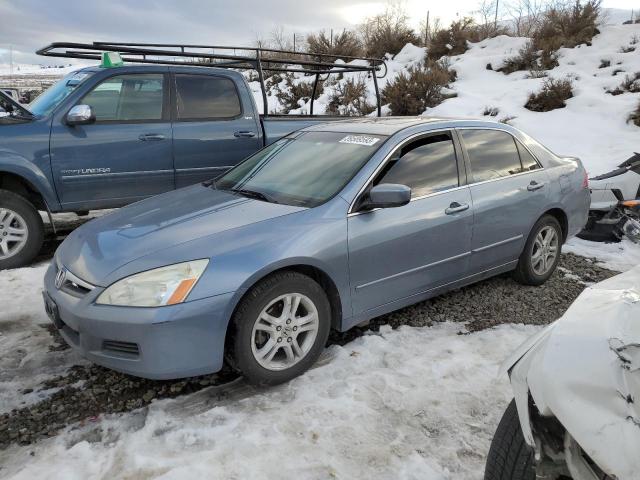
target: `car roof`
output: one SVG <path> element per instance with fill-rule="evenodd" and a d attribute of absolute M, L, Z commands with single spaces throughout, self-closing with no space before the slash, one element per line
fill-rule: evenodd
<path fill-rule="evenodd" d="M 410 117 L 366 117 L 352 118 L 313 125 L 302 129 L 302 131 L 321 131 L 343 133 L 370 134 L 385 135 L 390 136 L 402 130 L 420 125 L 429 125 L 435 128 L 447 126 L 449 128 L 468 126 L 490 126 L 493 128 L 504 128 L 504 125 L 494 121 L 481 120 L 476 118 L 452 117 L 438 117 L 412 116 Z"/>

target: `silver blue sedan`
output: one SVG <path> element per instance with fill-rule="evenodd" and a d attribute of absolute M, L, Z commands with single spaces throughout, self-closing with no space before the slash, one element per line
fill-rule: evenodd
<path fill-rule="evenodd" d="M 307 370 L 320 355 L 331 329 L 344 331 L 361 322 L 452 289 L 508 271 L 522 284 L 538 285 L 550 278 L 559 260 L 562 244 L 585 225 L 589 206 L 589 191 L 585 171 L 578 159 L 557 156 L 525 134 L 507 125 L 481 121 L 419 118 L 357 119 L 323 124 L 298 131 L 261 150 L 219 178 L 139 202 L 88 223 L 73 232 L 59 248 L 45 278 L 45 308 L 66 341 L 92 362 L 130 374 L 159 380 L 216 372 L 226 359 L 253 383 L 272 384 L 286 381 Z"/>

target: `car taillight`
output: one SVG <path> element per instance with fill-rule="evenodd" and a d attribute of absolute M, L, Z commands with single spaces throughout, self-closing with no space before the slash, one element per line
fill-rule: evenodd
<path fill-rule="evenodd" d="M 588 174 L 585 170 L 584 175 L 584 176 L 582 184 L 582 188 L 587 189 L 589 188 L 589 179 Z"/>

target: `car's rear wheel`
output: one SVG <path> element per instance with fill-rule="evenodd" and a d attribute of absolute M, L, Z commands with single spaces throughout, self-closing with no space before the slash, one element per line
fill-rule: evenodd
<path fill-rule="evenodd" d="M 515 401 L 511 401 L 500 422 L 493 438 L 487 459 L 484 480 L 535 480 L 536 476 L 533 451 L 525 441 L 519 420 Z"/>
<path fill-rule="evenodd" d="M 280 272 L 268 277 L 256 285 L 242 300 L 233 317 L 232 362 L 248 381 L 255 384 L 272 385 L 288 381 L 306 371 L 317 359 L 326 344 L 331 324 L 331 310 L 327 297 L 320 285 L 308 276 L 295 272 Z"/>
<path fill-rule="evenodd" d="M 44 226 L 41 217 L 33 205 L 21 196 L 6 190 L 0 190 L 0 270 L 19 267 L 26 265 L 39 253 L 44 237 Z"/>
<path fill-rule="evenodd" d="M 520 283 L 527 285 L 540 285 L 547 281 L 555 270 L 559 261 L 561 252 L 563 235 L 561 226 L 557 219 L 550 215 L 543 215 L 535 224 L 530 233 L 514 273 L 514 278 Z"/>

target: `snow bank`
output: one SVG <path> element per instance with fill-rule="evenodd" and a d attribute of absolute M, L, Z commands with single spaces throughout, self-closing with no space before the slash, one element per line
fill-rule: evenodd
<path fill-rule="evenodd" d="M 624 239 L 619 243 L 605 243 L 588 241 L 577 238 L 572 238 L 563 247 L 563 251 L 590 258 L 595 258 L 601 266 L 617 271 L 624 272 L 636 266 L 640 265 L 640 245 L 635 244 L 628 239 Z"/>
<path fill-rule="evenodd" d="M 467 335 L 459 335 L 460 324 L 448 323 L 429 328 L 402 327 L 394 332 L 388 327 L 343 346 L 329 348 L 315 369 L 285 385 L 269 389 L 256 390 L 241 383 L 230 386 L 222 397 L 217 387 L 177 399 L 154 402 L 149 410 L 110 416 L 89 427 L 72 427 L 58 436 L 30 447 L 13 447 L 0 453 L 4 478 L 27 479 L 43 477 L 48 479 L 127 478 L 249 478 L 253 479 L 284 478 L 312 479 L 327 478 L 424 479 L 480 479 L 493 431 L 511 394 L 506 378 L 495 380 L 498 365 L 508 353 L 539 328 L 508 324 L 495 329 Z"/>

